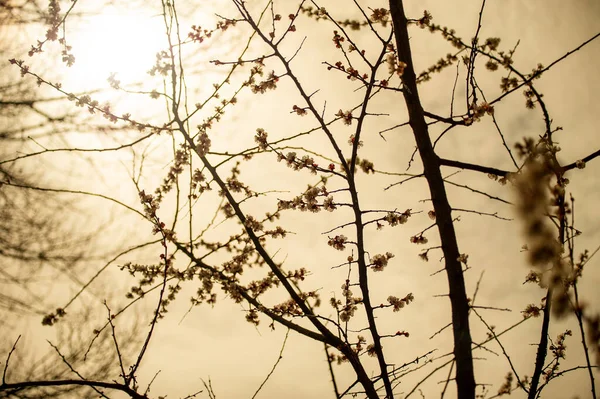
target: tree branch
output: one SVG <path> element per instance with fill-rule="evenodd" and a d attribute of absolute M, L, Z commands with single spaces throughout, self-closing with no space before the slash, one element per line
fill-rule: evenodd
<path fill-rule="evenodd" d="M 130 396 L 133 399 L 148 399 L 148 397 L 137 392 L 133 389 L 122 384 L 99 381 L 79 380 L 74 380 L 66 379 L 68 380 L 30 381 L 15 383 L 4 383 L 0 385 L 0 392 L 5 392 L 11 394 L 23 390 L 44 387 L 73 386 L 86 386 L 92 388 L 102 388 L 111 389 L 123 392 Z"/>

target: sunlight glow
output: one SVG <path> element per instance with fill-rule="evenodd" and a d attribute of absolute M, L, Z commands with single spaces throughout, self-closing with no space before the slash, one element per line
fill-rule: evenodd
<path fill-rule="evenodd" d="M 140 10 L 129 10 L 122 12 L 111 7 L 99 15 L 93 15 L 86 19 L 70 36 L 69 42 L 73 47 L 73 52 L 76 58 L 75 64 L 68 73 L 67 82 L 80 90 L 85 90 L 108 87 L 107 79 L 111 73 L 116 73 L 116 77 L 124 85 L 143 81 L 154 63 L 156 53 L 167 46 L 162 15 L 151 15 L 148 11 Z"/>

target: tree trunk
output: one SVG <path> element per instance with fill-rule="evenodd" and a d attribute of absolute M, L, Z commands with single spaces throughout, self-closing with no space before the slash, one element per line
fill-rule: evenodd
<path fill-rule="evenodd" d="M 390 8 L 399 60 L 406 64 L 402 78 L 404 88 L 403 93 L 409 116 L 409 120 L 424 168 L 424 174 L 427 180 L 436 217 L 436 222 L 439 232 L 449 286 L 449 294 L 452 312 L 452 322 L 454 338 L 454 353 L 456 365 L 456 379 L 458 399 L 475 399 L 475 386 L 469 322 L 469 305 L 467 298 L 461 262 L 458 259 L 460 255 L 452 219 L 451 210 L 440 169 L 439 157 L 435 154 L 428 132 L 428 128 L 418 94 L 414 69 L 412 60 L 407 25 L 407 20 L 404 12 L 402 0 L 390 0 Z"/>

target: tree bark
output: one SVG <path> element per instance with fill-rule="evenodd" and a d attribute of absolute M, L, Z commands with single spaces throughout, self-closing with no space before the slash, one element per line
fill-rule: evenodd
<path fill-rule="evenodd" d="M 407 20 L 404 10 L 402 0 L 390 0 L 390 10 L 394 31 L 399 61 L 406 64 L 402 78 L 404 88 L 403 93 L 409 116 L 409 122 L 413 132 L 424 169 L 424 174 L 427 180 L 436 217 L 436 222 L 439 232 L 449 286 L 449 294 L 452 312 L 452 322 L 454 338 L 454 353 L 456 364 L 456 379 L 458 399 L 475 399 L 475 386 L 469 322 L 469 304 L 467 298 L 462 267 L 461 263 L 458 259 L 460 255 L 452 219 L 451 210 L 440 169 L 441 165 L 439 158 L 434 152 L 423 110 L 418 94 L 416 78 L 412 61 L 407 24 Z"/>

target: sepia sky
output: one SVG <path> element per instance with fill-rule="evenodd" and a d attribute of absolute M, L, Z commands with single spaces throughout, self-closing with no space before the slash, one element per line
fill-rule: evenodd
<path fill-rule="evenodd" d="M 368 230 L 366 241 L 370 255 L 390 251 L 396 255 L 383 273 L 370 275 L 374 303 L 384 303 L 388 296 L 414 293 L 415 301 L 398 313 L 381 313 L 378 319 L 383 332 L 409 331 L 410 335 L 383 342 L 388 362 L 400 365 L 434 349 L 431 359 L 452 351 L 451 329 L 435 334 L 450 321 L 447 283 L 440 251 L 431 250 L 429 263 L 417 257 L 423 248 L 410 243 L 409 238 L 429 226 L 429 194 L 424 178 L 387 188 L 404 177 L 392 174 L 422 173 L 418 158 L 408 167 L 415 145 L 409 126 L 378 133 L 408 120 L 401 92 L 376 98 L 368 111 L 382 115 L 366 119 L 360 156 L 374 162 L 378 175 L 356 175 L 363 209 L 414 210 L 407 225 Z M 218 304 L 189 308 L 189 298 L 198 288 L 188 282 L 155 332 L 137 379 L 143 387 L 160 371 L 149 392 L 155 397 L 180 398 L 202 389 L 209 379 L 218 398 L 251 398 L 277 361 L 287 330 L 279 325 L 272 332 L 265 317 L 257 328 L 245 321 L 244 308 L 218 292 Z M 49 60 L 60 62 L 58 47 L 48 46 L 47 53 L 32 58 L 32 68 L 60 79 L 66 92 L 79 93 L 99 89 L 98 98 L 112 103 L 116 114 L 129 112 L 138 120 L 161 125 L 171 118 L 164 101 L 150 99 L 149 91 L 163 89 L 162 79 L 145 74 L 155 61 L 155 53 L 167 47 L 160 4 L 135 7 L 116 3 L 106 7 L 81 2 L 76 8 L 84 14 L 68 25 L 76 63 L 70 68 L 49 65 Z M 472 296 L 480 280 L 476 304 L 513 311 L 480 311 L 499 332 L 522 319 L 521 311 L 529 302 L 538 304 L 546 291 L 523 282 L 529 270 L 523 250 L 522 226 L 517 222 L 456 210 L 456 228 L 461 252 L 468 254 L 467 293 Z M 502 37 L 500 49 L 515 49 L 514 67 L 527 74 L 540 63 L 546 66 L 600 31 L 600 2 L 593 0 L 487 0 L 479 38 Z M 142 210 L 134 180 L 139 177 L 139 188 L 152 193 L 168 173 L 174 140 L 164 133 L 131 149 L 96 153 L 55 152 L 19 161 L 15 164 L 28 171 L 44 167 L 43 185 L 104 194 L 138 210 Z M 554 126 L 563 128 L 553 136 L 562 150 L 557 157 L 566 164 L 599 150 L 600 38 L 546 72 L 535 85 L 543 95 Z M 320 290 L 322 316 L 335 315 L 328 301 L 334 291 L 339 298 L 348 270 L 334 267 L 344 262 L 350 252 L 337 252 L 327 245 L 328 235 L 353 234 L 350 228 L 324 233 L 351 220 L 351 212 L 343 209 L 332 213 L 287 212 L 278 223 L 295 233 L 268 244 L 269 251 L 290 270 L 305 267 L 311 271 L 302 288 Z M 277 90 L 258 96 L 246 91 L 238 96 L 238 103 L 211 132 L 212 150 L 232 153 L 253 146 L 256 128 L 264 128 L 272 141 L 315 127 L 315 121 L 291 113 L 293 104 L 303 105 L 289 80 L 283 77 Z M 326 68 L 340 59 L 331 41 L 333 25 L 301 18 L 282 48 L 288 58 L 301 46 L 292 66 L 304 86 L 329 118 L 360 103 L 359 85 Z M 73 207 L 80 234 L 100 231 L 91 250 L 99 259 L 87 263 L 80 281 L 91 279 L 118 251 L 154 239 L 151 225 L 119 205 L 96 198 L 80 198 Z M 257 398 L 334 398 L 323 345 L 290 331 L 279 365 Z M 182 46 L 189 106 L 201 101 L 226 72 L 207 61 L 234 61 L 246 45 L 249 30 L 241 23 L 205 44 Z M 290 199 L 319 179 L 307 172 L 294 172 L 270 154 L 243 163 L 241 179 L 256 191 L 274 191 L 244 204 L 249 215 L 275 210 L 277 199 Z M 452 129 L 435 148 L 444 158 L 515 171 L 489 116 L 472 127 Z M 576 198 L 576 227 L 583 232 L 575 251 L 594 250 L 600 243 L 598 159 L 584 169 L 568 172 L 568 191 Z M 98 324 L 105 319 L 104 299 L 116 310 L 127 303 L 124 293 L 135 281 L 116 267 L 127 262 L 157 262 L 159 245 L 120 257 L 81 297 L 81 303 L 95 308 Z M 456 34 L 468 43 L 476 30 L 481 3 L 473 1 L 404 1 L 408 17 L 420 18 L 427 9 L 437 24 L 456 29 Z M 538 138 L 545 130 L 539 107 L 528 111 L 520 89 L 495 106 L 495 117 L 510 148 L 525 137 Z M 139 133 L 93 134 L 77 131 L 39 143 L 27 142 L 18 151 L 25 154 L 45 148 L 110 148 L 139 137 Z M 533 371 L 541 318 L 531 319 L 503 337 L 504 345 L 521 376 Z M 424 110 L 448 116 L 457 69 L 454 65 L 418 87 Z M 414 64 L 418 74 L 454 49 L 440 35 L 412 26 L 410 30 Z M 498 345 L 490 345 L 491 351 L 474 351 L 476 379 L 495 393 L 510 369 Z M 237 18 L 235 8 L 225 0 L 199 6 L 182 2 L 177 10 L 184 38 L 192 25 L 214 26 L 216 14 Z M 511 206 L 448 184 L 449 201 L 454 208 L 492 213 L 511 220 L 517 216 Z M 565 375 L 547 387 L 542 398 L 589 398 L 589 381 L 584 370 Z M 511 202 L 516 198 L 510 184 L 504 186 L 479 173 L 463 171 L 449 179 Z M 23 58 L 32 43 L 45 32 L 39 25 L 4 28 L 1 40 L 13 40 L 11 57 Z M 573 331 L 563 368 L 585 364 L 577 326 L 573 317 L 554 322 L 549 332 L 552 339 L 569 327 Z M 26 343 L 41 352 L 55 332 L 39 326 L 38 316 L 12 324 L 10 334 L 23 333 Z M 578 293 L 592 311 L 600 311 L 598 258 L 593 258 L 584 271 Z M 476 67 L 477 83 L 489 100 L 498 97 L 504 71 L 488 72 L 481 61 Z M 133 306 L 123 320 L 124 331 L 135 321 L 146 330 L 157 296 L 149 295 L 144 303 Z M 216 194 L 195 205 L 192 230 L 197 234 L 211 221 L 219 200 Z M 161 207 L 165 220 L 172 222 L 175 208 L 180 207 L 178 238 L 189 234 L 187 202 L 176 203 L 171 196 Z M 80 289 L 80 285 L 66 281 L 47 289 L 51 309 L 62 305 Z M 350 0 L 318 3 L 339 20 L 361 16 Z M 291 143 L 330 158 L 335 155 L 322 136 L 315 134 Z M 438 397 L 448 374 L 446 367 L 421 386 L 423 397 Z M 439 363 L 405 376 L 396 391 L 401 399 Z M 453 114 L 465 113 L 465 67 L 460 64 Z M 219 216 L 208 237 L 223 239 L 240 229 Z M 349 158 L 351 146 L 345 144 L 353 129 L 338 123 L 331 127 Z M 335 367 L 340 388 L 354 382 L 350 366 Z M 128 91 L 144 91 L 144 95 L 111 90 L 106 80 L 113 71 Z M 472 314 L 473 341 L 485 340 L 487 328 Z M 368 52 L 377 42 L 366 32 L 351 32 Z M 277 1 L 278 12 L 285 16 L 294 11 L 295 1 Z M 216 103 L 190 120 L 191 127 L 200 124 Z M 248 67 L 225 90 L 230 94 L 247 75 Z M 255 16 L 265 7 L 265 1 L 249 1 Z M 248 53 L 257 56 L 265 48 L 253 40 Z M 433 228 L 426 233 L 432 247 L 440 243 Z M 271 61 L 264 70 L 282 72 L 281 65 Z M 444 128 L 433 124 L 429 133 L 436 139 Z M 47 109 L 52 113 L 74 104 L 65 102 Z M 387 3 L 367 1 L 364 7 L 385 7 Z M 178 267 L 187 267 L 183 253 L 177 257 Z M 210 258 L 215 265 L 227 259 L 224 255 Z M 261 270 L 250 270 L 247 277 L 261 275 Z M 443 168 L 445 177 L 459 170 Z M 273 303 L 287 298 L 272 294 Z M 454 386 L 445 397 L 455 398 Z M 332 179 L 330 191 L 340 183 Z M 223 166 L 225 175 L 233 163 Z M 99 115 L 90 120 L 104 122 Z M 519 390 L 512 396 L 525 397 Z"/>

